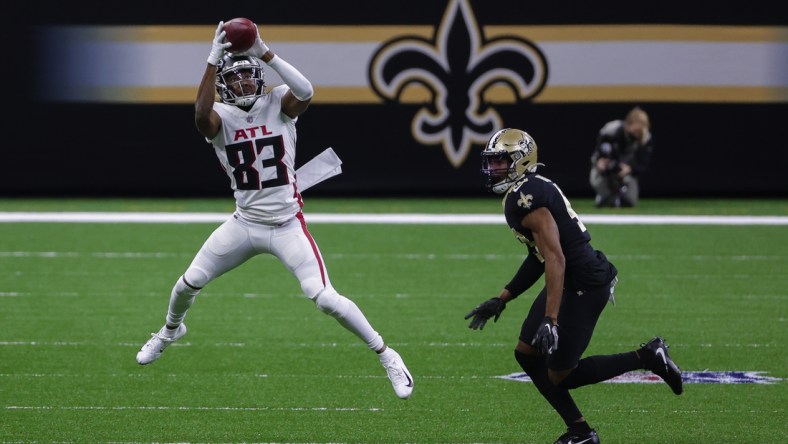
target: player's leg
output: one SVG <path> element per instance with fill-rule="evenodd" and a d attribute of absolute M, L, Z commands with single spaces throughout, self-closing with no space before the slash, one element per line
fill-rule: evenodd
<path fill-rule="evenodd" d="M 627 353 L 604 355 L 598 355 L 582 358 L 578 362 L 576 357 L 582 356 L 589 344 L 600 314 L 606 305 L 612 292 L 612 287 L 604 287 L 599 289 L 586 291 L 581 295 L 577 295 L 571 292 L 567 292 L 564 297 L 568 298 L 562 306 L 559 318 L 559 348 L 564 347 L 553 364 L 556 368 L 571 369 L 557 384 L 567 389 L 571 389 L 608 380 L 626 372 L 642 368 L 642 364 L 636 352 L 632 351 Z"/>
<path fill-rule="evenodd" d="M 385 344 L 380 334 L 375 331 L 363 313 L 353 301 L 339 293 L 330 285 L 322 289 L 313 300 L 319 310 L 333 317 L 345 328 L 353 333 L 368 345 L 370 349 L 376 352 L 380 362 L 386 371 L 388 377 L 397 396 L 403 399 L 407 399 L 411 396 L 414 386 L 413 377 L 398 352 Z"/>
<path fill-rule="evenodd" d="M 204 243 L 183 275 L 179 277 L 171 291 L 165 325 L 142 346 L 136 357 L 138 364 L 149 364 L 160 357 L 165 348 L 185 335 L 187 330 L 183 321 L 189 309 L 202 288 L 215 278 L 236 267 L 255 255 L 243 224 L 233 218 L 231 218 L 215 230 Z"/>
<path fill-rule="evenodd" d="M 386 369 L 395 391 L 399 397 L 406 399 L 411 395 L 414 380 L 398 353 L 391 348 L 387 347 L 380 334 L 374 329 L 358 306 L 350 299 L 338 293 L 331 284 L 325 264 L 316 242 L 308 231 L 302 216 L 300 215 L 283 227 L 278 227 L 271 243 L 271 253 L 280 259 L 288 270 L 298 279 L 305 295 L 314 302 L 320 311 L 333 317 L 345 328 L 364 341 L 369 348 L 377 353 L 382 364 Z"/>
<path fill-rule="evenodd" d="M 371 350 L 378 350 L 384 347 L 383 339 L 374 329 L 361 311 L 353 301 L 337 292 L 331 284 L 325 264 L 317 244 L 307 230 L 305 224 L 302 219 L 296 218 L 281 227 L 277 227 L 270 245 L 270 252 L 282 261 L 283 265 L 297 278 L 305 295 L 314 302 L 319 310 L 335 318 L 344 327 L 352 332 L 364 341 Z"/>
<path fill-rule="evenodd" d="M 559 443 L 586 442 L 590 444 L 599 442 L 596 432 L 589 426 L 573 399 L 568 389 L 554 385 L 548 374 L 547 361 L 546 357 L 540 354 L 532 346 L 520 340 L 515 350 L 515 358 L 520 366 L 530 377 L 535 387 L 561 417 L 567 426 L 567 431 L 555 442 Z"/>
<path fill-rule="evenodd" d="M 535 348 L 530 345 L 535 335 L 539 324 L 544 316 L 546 300 L 546 289 L 543 289 L 535 300 L 522 327 L 518 344 L 515 351 L 515 357 L 521 367 L 529 376 L 538 390 L 562 418 L 567 427 L 567 432 L 558 439 L 557 443 L 565 443 L 582 441 L 590 443 L 599 442 L 596 433 L 588 424 L 571 396 L 569 389 L 560 385 L 561 380 L 572 371 L 585 347 L 580 350 L 568 340 L 569 336 L 564 327 L 571 322 L 571 318 L 567 317 L 567 304 L 563 302 L 559 316 L 559 337 L 558 348 L 552 355 L 546 356 L 539 354 Z M 564 295 L 564 299 L 571 297 L 572 293 L 567 291 Z"/>
<path fill-rule="evenodd" d="M 605 381 L 630 371 L 642 369 L 650 370 L 659 376 L 668 384 L 675 394 L 681 394 L 683 390 L 680 371 L 667 353 L 667 346 L 662 338 L 656 337 L 636 350 L 617 354 L 591 356 L 581 359 L 573 370 L 560 381 L 560 386 L 571 389 Z M 559 332 L 559 340 L 562 347 L 575 349 L 574 354 L 585 351 L 600 313 L 613 291 L 612 285 L 609 290 L 605 288 L 588 292 L 574 299 L 573 304 L 562 305 L 562 315 L 574 321 L 564 322 L 565 330 Z"/>
<path fill-rule="evenodd" d="M 547 357 L 539 353 L 531 344 L 539 324 L 544 317 L 546 302 L 546 288 L 543 288 L 532 304 L 528 314 L 522 325 L 519 341 L 515 350 L 515 358 L 520 366 L 529 376 L 537 389 L 568 425 L 583 417 L 567 389 L 556 386 L 550 379 L 548 372 Z M 563 339 L 559 331 L 559 338 L 558 349 L 563 348 Z"/>
<path fill-rule="evenodd" d="M 683 383 L 680 370 L 670 357 L 667 350 L 668 346 L 661 337 L 656 337 L 644 344 L 636 352 L 640 359 L 642 364 L 639 368 L 643 368 L 651 371 L 662 378 L 670 387 L 676 396 L 683 393 Z"/>
<path fill-rule="evenodd" d="M 176 326 L 182 323 L 197 294 L 211 281 L 242 264 L 256 254 L 249 239 L 250 226 L 232 216 L 211 234 L 204 243 L 185 272 L 176 283 L 172 290 L 166 321 L 168 327 Z"/>
<path fill-rule="evenodd" d="M 580 360 L 576 368 L 560 382 L 560 386 L 568 389 L 572 389 L 605 381 L 630 371 L 645 369 L 651 371 L 662 378 L 675 394 L 681 394 L 683 390 L 683 384 L 680 370 L 667 353 L 667 346 L 661 337 L 657 337 L 642 345 L 640 349 L 618 354 L 588 356 Z"/>

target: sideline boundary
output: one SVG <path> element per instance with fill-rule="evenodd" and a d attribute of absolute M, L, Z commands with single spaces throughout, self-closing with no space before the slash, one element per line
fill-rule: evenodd
<path fill-rule="evenodd" d="M 50 223 L 223 223 L 232 213 L 155 213 L 133 212 L 0 212 L 0 223 L 31 223 L 35 222 Z M 357 213 L 351 214 L 315 213 L 306 213 L 305 218 L 308 223 L 365 224 L 416 224 L 475 225 L 506 224 L 502 214 L 435 214 L 413 213 Z M 783 226 L 788 225 L 788 216 L 734 216 L 642 215 L 611 215 L 589 214 L 580 216 L 583 223 L 590 224 L 617 225 L 776 225 Z"/>

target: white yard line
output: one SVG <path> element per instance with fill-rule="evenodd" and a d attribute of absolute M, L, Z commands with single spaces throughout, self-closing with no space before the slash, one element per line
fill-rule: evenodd
<path fill-rule="evenodd" d="M 36 222 L 59 223 L 222 223 L 229 217 L 230 213 L 170 213 L 110 212 L 0 212 L 0 223 L 17 223 Z M 305 213 L 305 219 L 310 223 L 379 224 L 412 224 L 477 225 L 506 224 L 502 214 L 436 214 L 414 213 L 392 214 L 374 213 L 337 214 L 329 213 Z M 696 216 L 680 215 L 611 215 L 589 214 L 580 217 L 583 222 L 589 224 L 620 225 L 788 225 L 788 216 L 722 216 L 700 215 Z"/>
<path fill-rule="evenodd" d="M 385 410 L 381 408 L 336 407 L 312 407 L 308 406 L 300 407 L 244 407 L 222 406 L 213 407 L 201 406 L 19 406 L 14 405 L 5 407 L 6 410 L 156 410 L 165 411 L 169 410 L 184 411 L 193 411 L 197 410 L 202 411 L 327 411 L 334 412 L 349 411 L 353 412 L 358 411 L 378 412 Z"/>

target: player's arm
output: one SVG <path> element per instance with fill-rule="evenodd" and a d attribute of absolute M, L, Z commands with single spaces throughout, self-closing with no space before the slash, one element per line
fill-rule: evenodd
<path fill-rule="evenodd" d="M 530 251 L 516 273 L 510 281 L 504 288 L 499 297 L 507 302 L 519 296 L 531 287 L 544 273 L 544 265 L 537 256 L 537 255 Z"/>
<path fill-rule="evenodd" d="M 522 220 L 522 225 L 531 231 L 538 249 L 544 260 L 544 269 L 547 294 L 545 317 L 549 317 L 556 325 L 562 299 L 565 273 L 565 258 L 560 243 L 560 237 L 557 225 L 552 215 L 547 208 L 541 207 L 527 214 Z"/>
<path fill-rule="evenodd" d="M 221 125 L 221 117 L 213 110 L 213 106 L 215 99 L 215 86 L 216 66 L 208 63 L 198 90 L 197 99 L 195 105 L 195 123 L 200 133 L 208 139 L 213 139 L 217 134 Z"/>
<path fill-rule="evenodd" d="M 544 263 L 538 258 L 536 253 L 529 248 L 529 254 L 528 254 L 515 275 L 496 297 L 491 298 L 478 305 L 465 316 L 466 320 L 472 318 L 469 328 L 474 329 L 483 329 L 488 319 L 494 317 L 495 323 L 505 308 L 507 303 L 520 295 L 533 285 L 544 273 Z"/>
<path fill-rule="evenodd" d="M 543 271 L 543 267 L 540 261 L 531 253 L 526 258 L 521 265 L 519 270 L 512 279 L 501 291 L 497 296 L 489 299 L 476 306 L 475 308 L 465 315 L 464 319 L 472 319 L 469 325 L 470 329 L 483 329 L 487 322 L 492 316 L 495 323 L 505 308 L 508 302 L 514 299 L 530 287 L 541 275 Z"/>
<path fill-rule="evenodd" d="M 197 98 L 195 104 L 195 123 L 200 133 L 208 139 L 213 139 L 219 131 L 221 124 L 221 118 L 213 109 L 215 98 L 216 66 L 224 54 L 225 49 L 232 44 L 223 41 L 226 33 L 223 29 L 224 22 L 220 22 L 216 30 L 212 45 L 211 51 L 207 60 L 207 65 L 200 84 L 198 90 Z"/>
<path fill-rule="evenodd" d="M 244 53 L 249 54 L 259 58 L 275 71 L 290 89 L 284 95 L 282 99 L 281 110 L 287 115 L 292 118 L 297 117 L 307 109 L 314 93 L 313 87 L 310 81 L 299 71 L 293 66 L 279 56 L 273 53 L 270 49 L 260 37 L 259 32 L 254 45 Z"/>

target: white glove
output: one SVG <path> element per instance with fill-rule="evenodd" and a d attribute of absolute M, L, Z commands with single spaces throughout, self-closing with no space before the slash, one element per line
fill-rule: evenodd
<path fill-rule="evenodd" d="M 246 55 L 253 56 L 257 58 L 261 58 L 265 53 L 269 51 L 269 48 L 261 38 L 258 30 L 258 34 L 255 43 L 247 50 L 241 53 L 241 55 Z"/>
<path fill-rule="evenodd" d="M 231 46 L 231 43 L 224 40 L 226 33 L 223 29 L 224 22 L 220 21 L 216 30 L 214 39 L 213 39 L 211 51 L 207 59 L 207 63 L 216 66 L 224 55 L 225 50 Z"/>

